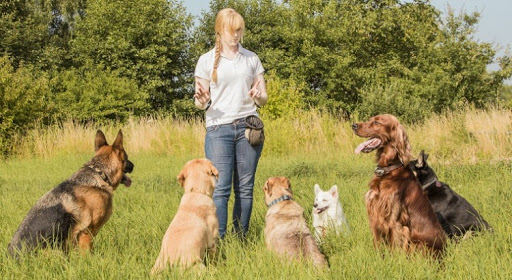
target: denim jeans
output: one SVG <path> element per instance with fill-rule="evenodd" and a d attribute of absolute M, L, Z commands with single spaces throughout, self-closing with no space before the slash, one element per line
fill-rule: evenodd
<path fill-rule="evenodd" d="M 213 195 L 213 200 L 216 206 L 217 215 L 219 222 L 219 234 L 222 239 L 226 233 L 228 214 L 228 203 L 231 191 L 232 183 L 234 192 L 233 224 L 233 228 L 236 233 L 246 234 L 248 230 L 253 203 L 253 190 L 257 166 L 263 146 L 263 144 L 258 146 L 251 146 L 245 136 L 245 123 L 244 119 L 239 119 L 230 124 L 216 125 L 207 128 L 205 143 L 205 156 L 212 162 L 219 172 L 218 180 Z"/>

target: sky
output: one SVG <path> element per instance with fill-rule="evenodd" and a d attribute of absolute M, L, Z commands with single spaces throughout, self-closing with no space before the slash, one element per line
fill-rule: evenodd
<path fill-rule="evenodd" d="M 447 12 L 448 7 L 453 8 L 457 14 L 464 10 L 467 13 L 480 12 L 480 20 L 475 35 L 475 39 L 480 42 L 494 43 L 495 47 L 498 51 L 498 56 L 502 56 L 506 47 L 512 48 L 512 0 L 431 0 L 431 4 L 443 13 Z M 202 11 L 209 10 L 209 0 L 182 0 L 188 12 L 195 16 L 199 16 Z M 488 69 L 493 70 L 497 69 L 497 65 L 490 65 Z"/>

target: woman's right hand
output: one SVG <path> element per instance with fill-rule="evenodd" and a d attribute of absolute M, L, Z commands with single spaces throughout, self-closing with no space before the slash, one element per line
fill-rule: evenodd
<path fill-rule="evenodd" d="M 207 89 L 204 88 L 201 82 L 196 80 L 196 84 L 194 97 L 199 103 L 203 104 L 207 104 L 210 100 L 210 95 L 209 88 Z"/>

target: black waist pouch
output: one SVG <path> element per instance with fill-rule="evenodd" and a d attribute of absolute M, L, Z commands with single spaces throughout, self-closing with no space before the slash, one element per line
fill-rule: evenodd
<path fill-rule="evenodd" d="M 250 145 L 255 146 L 257 146 L 263 144 L 265 139 L 264 132 L 264 125 L 261 119 L 254 115 L 252 115 L 245 118 L 245 123 L 246 127 L 245 132 L 245 136 L 250 144 Z"/>

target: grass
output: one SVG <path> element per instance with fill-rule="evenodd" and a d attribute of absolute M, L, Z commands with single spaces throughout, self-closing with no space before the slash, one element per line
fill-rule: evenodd
<path fill-rule="evenodd" d="M 207 269 L 201 272 L 169 270 L 155 279 L 468 279 L 510 279 L 512 272 L 512 150 L 510 136 L 512 113 L 504 111 L 468 111 L 435 117 L 422 124 L 405 126 L 416 155 L 423 148 L 430 154 L 429 160 L 441 179 L 469 201 L 495 229 L 494 234 L 486 233 L 462 242 L 449 244 L 442 265 L 420 255 L 407 256 L 400 252 L 373 248 L 363 198 L 374 167 L 374 154 L 356 155 L 352 151 L 361 140 L 350 132 L 349 123 L 333 119 L 313 112 L 291 119 L 265 121 L 267 140 L 258 169 L 254 194 L 254 206 L 248 240 L 242 242 L 230 235 L 221 243 L 219 258 L 207 261 Z M 148 279 L 150 270 L 158 254 L 162 238 L 177 209 L 183 191 L 177 182 L 176 177 L 184 163 L 190 159 L 203 156 L 204 129 L 200 121 L 185 122 L 162 118 L 131 120 L 122 127 L 126 140 L 125 146 L 135 166 L 130 189 L 121 186 L 115 191 L 113 215 L 96 237 L 94 254 L 82 256 L 73 251 L 67 254 L 54 250 L 46 250 L 25 256 L 19 263 L 7 257 L 7 245 L 26 213 L 43 194 L 69 176 L 91 157 L 95 128 L 68 123 L 46 130 L 35 130 L 17 144 L 18 156 L 0 162 L 0 210 L 0 279 Z M 266 249 L 263 236 L 265 209 L 262 188 L 264 181 L 271 176 L 288 176 L 292 182 L 295 198 L 305 209 L 305 216 L 310 223 L 314 196 L 313 185 L 318 182 L 324 190 L 337 183 L 347 220 L 351 228 L 351 234 L 347 236 L 328 235 L 321 248 L 330 260 L 330 271 L 319 271 L 307 263 L 282 261 Z M 119 127 L 103 126 L 108 139 L 112 141 Z"/>

